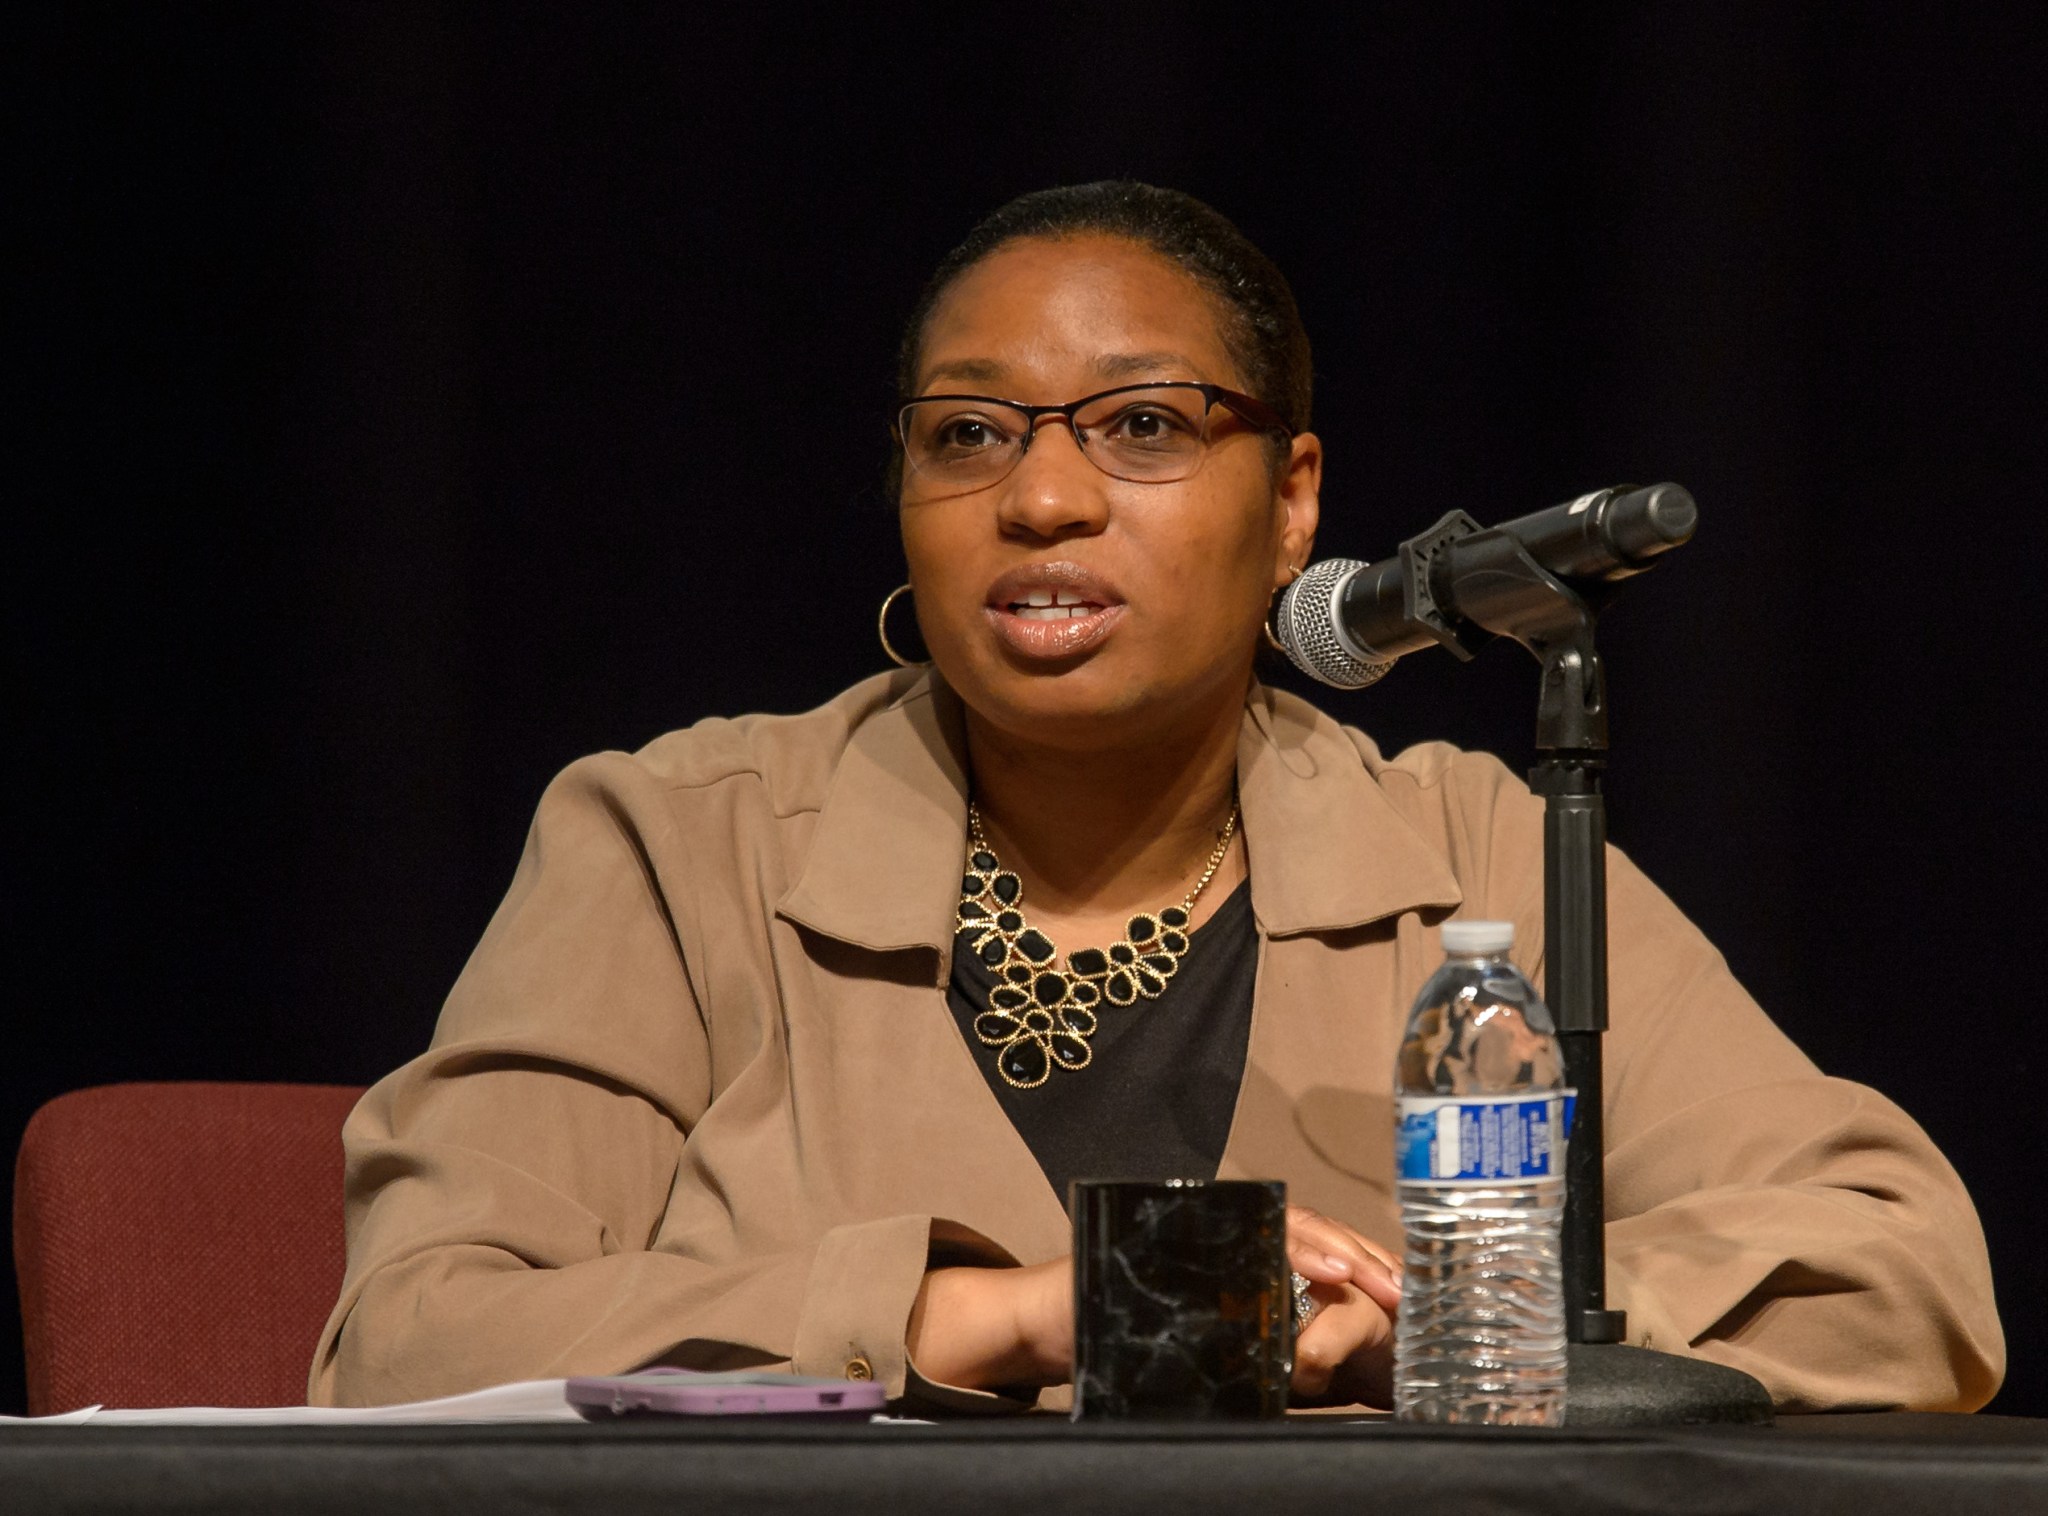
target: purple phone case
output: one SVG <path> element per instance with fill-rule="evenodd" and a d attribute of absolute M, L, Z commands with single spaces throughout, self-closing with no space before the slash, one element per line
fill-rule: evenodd
<path fill-rule="evenodd" d="M 586 1418 L 655 1414 L 702 1416 L 708 1415 L 791 1414 L 866 1417 L 883 1409 L 887 1397 L 883 1387 L 873 1382 L 836 1380 L 763 1373 L 705 1373 L 676 1369 L 654 1369 L 629 1375 L 580 1377 L 567 1380 L 566 1400 Z"/>

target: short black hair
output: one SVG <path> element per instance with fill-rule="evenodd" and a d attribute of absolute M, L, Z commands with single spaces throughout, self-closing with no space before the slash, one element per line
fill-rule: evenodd
<path fill-rule="evenodd" d="M 926 325 L 939 299 L 958 277 L 1006 244 L 1028 238 L 1060 239 L 1092 233 L 1133 241 L 1175 263 L 1220 300 L 1224 316 L 1222 336 L 1254 396 L 1268 403 L 1295 433 L 1309 429 L 1313 376 L 1309 341 L 1290 288 L 1277 266 L 1221 213 L 1187 193 L 1126 180 L 1107 180 L 1035 191 L 1012 200 L 983 219 L 937 266 L 910 314 L 898 353 L 898 394 L 907 399 L 913 394 Z"/>

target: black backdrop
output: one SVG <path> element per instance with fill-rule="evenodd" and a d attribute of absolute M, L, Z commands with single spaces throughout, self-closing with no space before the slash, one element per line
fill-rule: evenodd
<path fill-rule="evenodd" d="M 368 1081 L 415 1051 L 514 864 L 533 801 L 560 764 L 715 713 L 807 707 L 879 665 L 872 611 L 901 566 L 879 481 L 894 329 L 926 269 L 981 211 L 1031 186 L 1122 173 L 1189 188 L 1235 216 L 1290 272 L 1318 347 L 1318 427 L 1331 449 L 1323 549 L 1375 556 L 1452 505 L 1493 521 L 1617 480 L 1680 479 L 1702 502 L 1699 539 L 1610 614 L 1614 834 L 1718 941 L 1750 988 L 1824 1067 L 1894 1093 L 1950 1153 L 1984 1209 L 2015 1363 L 1998 1409 L 2048 1414 L 2034 1191 L 2043 1049 L 2031 952 L 2046 908 L 2032 807 L 2042 553 L 2039 212 L 2022 187 L 2039 145 L 2041 54 L 2017 7 L 1528 4 L 1367 7 L 1341 25 L 1264 6 L 832 7 L 54 6 L 14 41 L 16 320 L 9 532 L 8 1037 L 0 1063 L 0 1141 L 65 1088 L 146 1077 Z M 1394 748 L 1431 735 L 1529 758 L 1534 664 L 1498 645 L 1469 668 L 1418 656 L 1377 689 L 1326 703 Z M 1 1402 L 21 1397 L 13 1338 L 0 1341 Z"/>

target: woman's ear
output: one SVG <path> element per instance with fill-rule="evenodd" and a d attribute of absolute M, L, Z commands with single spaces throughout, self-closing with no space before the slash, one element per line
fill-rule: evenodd
<path fill-rule="evenodd" d="M 1275 506 L 1278 529 L 1273 583 L 1275 590 L 1287 586 L 1308 563 L 1319 524 L 1321 479 L 1323 456 L 1320 441 L 1313 433 L 1300 433 L 1291 439 L 1289 454 L 1280 466 L 1275 485 Z"/>

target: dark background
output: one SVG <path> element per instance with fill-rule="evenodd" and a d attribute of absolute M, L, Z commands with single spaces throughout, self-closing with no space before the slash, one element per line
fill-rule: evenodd
<path fill-rule="evenodd" d="M 930 264 L 985 210 L 1044 183 L 1126 174 L 1187 188 L 1231 214 L 1289 271 L 1318 349 L 1317 427 L 1331 450 L 1323 549 L 1375 558 L 1453 505 L 1494 521 L 1618 480 L 1680 479 L 1702 503 L 1699 539 L 1620 602 L 1603 631 L 1616 707 L 1613 833 L 1721 945 L 1755 995 L 1827 1070 L 1880 1085 L 1920 1118 L 1967 1178 L 1986 1219 L 2014 1361 L 1998 1410 L 2048 1415 L 2035 1185 L 2044 1047 L 2031 954 L 2046 909 L 2036 820 L 2042 435 L 2039 163 L 2042 49 L 2017 7 L 1529 4 L 1368 6 L 1341 25 L 1268 6 L 971 6 L 870 16 L 768 7 L 51 6 L 10 46 L 17 192 L 8 574 L 7 1045 L 0 1059 L 0 1144 L 63 1089 L 146 1077 L 368 1081 L 414 1053 L 509 876 L 536 796 L 562 763 L 717 713 L 806 708 L 880 665 L 872 613 L 902 564 L 879 483 L 896 327 Z M 1501 644 L 1469 667 L 1417 656 L 1374 691 L 1323 698 L 1392 747 L 1436 735 L 1529 760 L 1535 665 Z M 0 1333 L 0 1409 L 20 1409 L 13 1320 Z"/>

